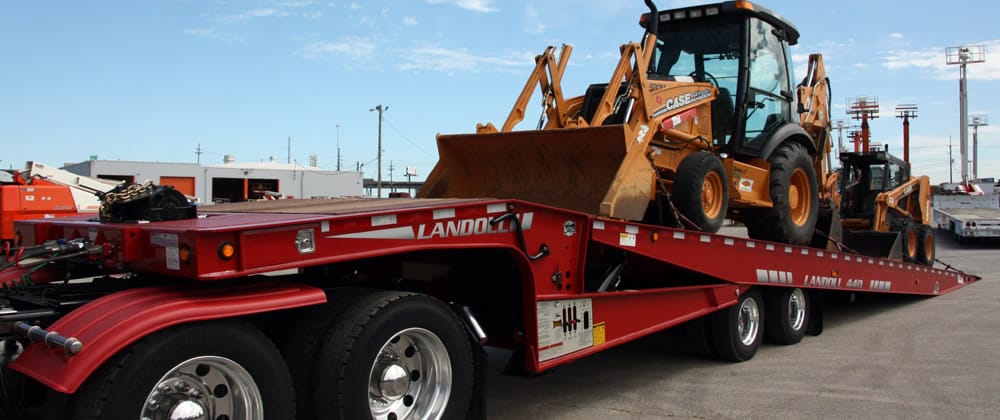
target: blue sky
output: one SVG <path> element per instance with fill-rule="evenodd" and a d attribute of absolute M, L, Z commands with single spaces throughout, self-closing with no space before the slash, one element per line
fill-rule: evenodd
<path fill-rule="evenodd" d="M 21 167 L 29 159 L 54 165 L 85 160 L 91 155 L 110 160 L 196 162 L 199 143 L 202 163 L 220 163 L 227 153 L 241 161 L 258 162 L 273 156 L 285 163 L 291 137 L 291 159 L 305 165 L 314 154 L 322 168 L 336 168 L 338 136 L 345 170 L 364 164 L 365 177 L 375 177 L 378 119 L 373 106 L 385 105 L 383 132 L 383 178 L 387 180 L 390 161 L 398 180 L 406 166 L 416 167 L 421 180 L 436 162 L 435 134 L 473 132 L 478 122 L 503 122 L 533 63 L 533 57 L 548 45 L 571 44 L 575 48 L 563 84 L 568 95 L 579 95 L 589 83 L 606 82 L 618 57 L 618 45 L 641 38 L 638 16 L 646 10 L 641 0 L 545 0 L 523 1 L 457 0 L 356 1 L 236 0 L 54 1 L 6 0 L 0 7 L 0 53 L 4 58 L 0 78 L 0 167 Z M 995 2 L 958 0 L 948 2 L 771 0 L 760 3 L 790 19 L 801 30 L 800 44 L 793 49 L 799 78 L 806 55 L 823 52 L 833 86 L 834 118 L 843 118 L 848 97 L 878 96 L 882 117 L 872 123 L 873 138 L 901 154 L 902 122 L 892 112 L 897 103 L 917 103 L 919 116 L 911 122 L 911 156 L 916 172 L 931 175 L 933 183 L 948 181 L 948 143 L 951 136 L 957 163 L 959 138 L 958 67 L 945 65 L 945 48 L 967 44 L 986 45 L 986 63 L 969 65 L 969 113 L 987 115 L 997 125 L 979 128 L 980 176 L 1000 176 L 1000 35 L 994 21 L 1000 9 Z M 661 10 L 698 2 L 659 0 Z M 541 108 L 531 105 L 527 120 L 534 120 Z"/>

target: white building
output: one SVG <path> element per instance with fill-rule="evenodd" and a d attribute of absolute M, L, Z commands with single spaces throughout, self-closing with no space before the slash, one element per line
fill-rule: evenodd
<path fill-rule="evenodd" d="M 158 185 L 170 185 L 183 194 L 196 198 L 199 204 L 245 201 L 279 195 L 283 198 L 326 198 L 363 196 L 363 181 L 361 172 L 340 172 L 293 164 L 278 163 L 272 158 L 270 162 L 250 163 L 239 163 L 227 155 L 224 163 L 212 165 L 202 165 L 191 163 L 147 162 L 95 160 L 65 165 L 65 170 L 81 175 L 139 183 L 149 180 Z"/>

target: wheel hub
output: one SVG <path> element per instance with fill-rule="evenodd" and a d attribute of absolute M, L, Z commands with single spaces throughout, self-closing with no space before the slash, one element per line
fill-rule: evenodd
<path fill-rule="evenodd" d="M 741 303 L 738 314 L 737 323 L 739 338 L 743 344 L 748 346 L 753 344 L 757 337 L 758 333 L 760 317 L 759 310 L 756 300 L 752 299 L 746 299 Z"/>
<path fill-rule="evenodd" d="M 384 397 L 390 400 L 397 400 L 403 397 L 406 393 L 409 387 L 410 380 L 408 372 L 399 364 L 393 363 L 385 367 L 382 372 L 379 386 L 380 394 Z"/>
<path fill-rule="evenodd" d="M 262 396 L 251 375 L 241 366 L 230 359 L 214 356 L 203 356 L 184 361 L 170 370 L 156 383 L 144 402 L 139 418 L 143 420 L 185 420 L 236 419 L 263 420 L 263 409 Z"/>

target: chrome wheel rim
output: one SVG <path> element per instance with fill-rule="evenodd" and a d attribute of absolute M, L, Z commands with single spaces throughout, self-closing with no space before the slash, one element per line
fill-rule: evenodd
<path fill-rule="evenodd" d="M 739 339 L 745 346 L 750 346 L 756 341 L 759 329 L 760 318 L 759 307 L 756 299 L 748 298 L 743 300 L 739 307 L 737 323 L 738 329 Z"/>
<path fill-rule="evenodd" d="M 397 333 L 382 346 L 375 359 L 370 370 L 368 390 L 370 411 L 374 419 L 398 420 L 405 419 L 436 419 L 441 417 L 449 399 L 452 386 L 452 367 L 447 348 L 438 336 L 424 328 L 410 328 Z"/>
<path fill-rule="evenodd" d="M 241 365 L 227 358 L 215 356 L 202 356 L 187 360 L 177 365 L 160 378 L 149 393 L 143 405 L 139 418 L 143 420 L 190 420 L 243 419 L 254 420 L 263 419 L 262 395 L 253 378 Z"/>
<path fill-rule="evenodd" d="M 804 293 L 801 289 L 796 288 L 790 293 L 788 301 L 788 319 L 790 327 L 793 331 L 797 331 L 803 328 L 806 318 L 806 301 Z"/>

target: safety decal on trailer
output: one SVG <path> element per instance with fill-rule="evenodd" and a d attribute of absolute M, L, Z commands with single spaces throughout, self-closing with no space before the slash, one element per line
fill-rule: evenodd
<path fill-rule="evenodd" d="M 602 345 L 606 342 L 605 323 L 601 322 L 593 325 L 593 342 L 594 346 L 598 346 Z"/>
<path fill-rule="evenodd" d="M 636 235 L 627 233 L 619 233 L 619 242 L 620 246 L 635 247 L 636 245 Z"/>
<path fill-rule="evenodd" d="M 597 326 L 593 324 L 592 299 L 571 299 L 558 301 L 543 301 L 537 303 L 538 360 L 543 361 L 551 359 L 594 346 L 596 334 L 594 330 Z M 603 344 L 603 325 L 600 339 Z"/>
<path fill-rule="evenodd" d="M 165 248 L 165 260 L 166 268 L 170 270 L 180 270 L 180 259 L 177 234 L 159 233 L 152 233 L 150 236 L 150 241 L 151 245 Z"/>

